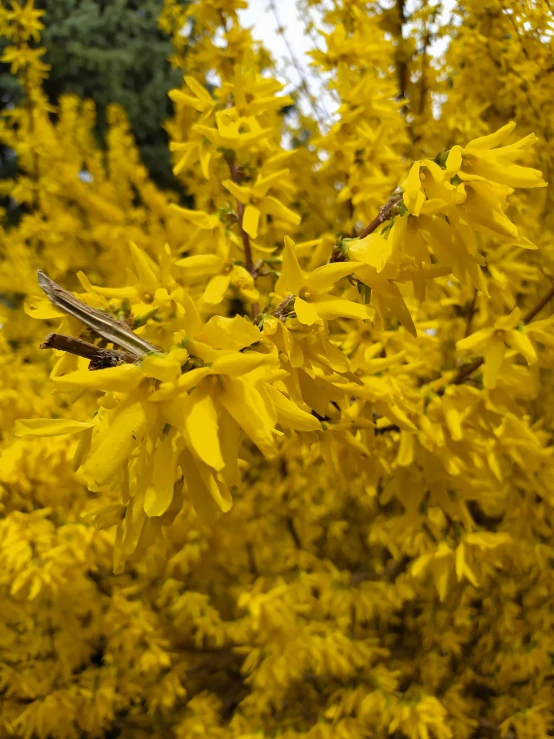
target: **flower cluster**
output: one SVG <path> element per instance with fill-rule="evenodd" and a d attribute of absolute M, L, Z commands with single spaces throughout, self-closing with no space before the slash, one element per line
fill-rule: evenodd
<path fill-rule="evenodd" d="M 553 731 L 552 644 L 553 435 L 554 289 L 547 268 L 552 232 L 542 215 L 549 192 L 533 153 L 534 134 L 514 135 L 515 123 L 468 112 L 465 137 L 448 101 L 433 114 L 431 96 L 444 94 L 442 77 L 425 62 L 436 18 L 428 7 L 415 11 L 409 34 L 381 6 L 368 0 L 302 1 L 308 32 L 315 33 L 312 12 L 323 20 L 312 68 L 327 76 L 337 115 L 327 121 L 303 111 L 302 86 L 286 94 L 266 51 L 239 22 L 244 0 L 166 2 L 159 26 L 174 39 L 172 63 L 183 71 L 183 88 L 171 92 L 176 115 L 168 122 L 176 181 L 188 198 L 158 191 L 141 164 L 122 110 L 111 108 L 105 152 L 92 138 L 92 104 L 68 96 L 53 111 L 42 93 L 38 43 L 41 17 L 30 2 L 0 11 L 0 31 L 11 43 L 4 55 L 26 87 L 25 101 L 3 116 L 0 138 L 16 155 L 20 174 L 0 187 L 20 213 L 2 225 L 0 439 L 0 590 L 5 606 L 0 616 L 0 728 L 8 737 L 252 737 L 470 739 L 490 735 L 535 739 Z M 463 52 L 450 48 L 444 65 L 452 65 Z M 478 11 L 468 3 L 469 25 Z M 421 49 L 421 78 L 414 73 Z"/>

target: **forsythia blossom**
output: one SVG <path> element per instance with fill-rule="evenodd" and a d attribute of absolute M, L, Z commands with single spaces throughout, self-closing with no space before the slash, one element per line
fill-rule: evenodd
<path fill-rule="evenodd" d="M 397 13 L 367 0 L 299 0 L 305 30 L 315 41 L 310 63 L 329 90 L 314 97 L 308 77 L 286 95 L 269 54 L 240 23 L 246 0 L 166 0 L 158 23 L 173 43 L 172 65 L 183 71 L 183 87 L 170 93 L 176 111 L 168 123 L 175 189 L 164 193 L 148 178 L 122 109 L 109 107 L 105 148 L 97 144 L 93 103 L 65 95 L 53 106 L 43 90 L 42 12 L 16 0 L 0 10 L 1 58 L 21 87 L 21 103 L 4 108 L 0 141 L 18 166 L 15 178 L 1 181 L 0 302 L 0 735 L 26 739 L 114 737 L 353 739 L 364 736 L 418 739 L 547 738 L 554 730 L 552 673 L 554 350 L 551 172 L 551 11 L 541 4 L 464 2 L 447 23 L 427 4 Z M 451 40 L 443 58 L 429 62 L 429 44 L 441 23 L 440 33 Z"/>

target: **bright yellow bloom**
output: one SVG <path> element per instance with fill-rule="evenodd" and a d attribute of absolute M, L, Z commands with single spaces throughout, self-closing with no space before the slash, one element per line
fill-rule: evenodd
<path fill-rule="evenodd" d="M 300 225 L 301 217 L 288 208 L 276 198 L 267 194 L 270 189 L 288 177 L 289 170 L 285 169 L 257 178 L 256 182 L 250 186 L 237 184 L 228 178 L 221 183 L 237 200 L 245 206 L 242 227 L 250 237 L 256 239 L 258 235 L 259 222 L 262 215 L 270 215 L 290 225 Z"/>
<path fill-rule="evenodd" d="M 506 344 L 524 357 L 529 365 L 537 361 L 537 356 L 521 322 L 521 311 L 516 307 L 508 316 L 497 319 L 493 327 L 488 329 L 481 329 L 473 334 L 457 342 L 457 349 L 464 352 L 470 351 L 474 354 L 483 352 L 484 360 L 483 384 L 487 388 L 492 388 L 496 386 L 498 374 L 506 351 Z"/>
<path fill-rule="evenodd" d="M 314 270 L 307 275 L 302 271 L 296 255 L 294 242 L 289 237 L 285 237 L 285 245 L 283 253 L 281 274 L 275 286 L 275 293 L 283 300 L 290 296 L 294 296 L 294 310 L 299 321 L 307 325 L 322 324 L 323 321 L 343 317 L 357 318 L 363 320 L 372 317 L 372 311 L 366 306 L 331 295 L 331 291 L 335 283 L 344 277 L 353 274 L 359 266 L 354 263 L 338 263 L 325 265 Z"/>

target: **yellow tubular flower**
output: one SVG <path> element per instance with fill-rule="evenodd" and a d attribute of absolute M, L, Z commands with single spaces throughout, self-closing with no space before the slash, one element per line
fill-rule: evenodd
<path fill-rule="evenodd" d="M 498 375 L 506 349 L 506 343 L 524 357 L 529 365 L 537 361 L 537 356 L 521 322 L 521 311 L 516 307 L 507 317 L 497 319 L 493 327 L 489 329 L 482 329 L 456 343 L 457 349 L 463 352 L 470 351 L 475 354 L 481 352 L 483 353 L 485 364 L 483 379 L 484 386 L 490 389 L 496 386 Z"/>
<path fill-rule="evenodd" d="M 346 276 L 354 273 L 359 266 L 354 263 L 340 263 L 325 265 L 314 270 L 306 276 L 301 269 L 296 255 L 294 242 L 289 237 L 285 237 L 285 245 L 283 253 L 281 274 L 275 286 L 275 292 L 282 300 L 290 295 L 294 295 L 294 309 L 300 322 L 307 325 L 322 324 L 322 320 L 330 320 L 342 317 L 358 318 L 363 320 L 372 317 L 372 310 L 365 306 L 331 295 L 330 292 L 336 282 Z"/>
<path fill-rule="evenodd" d="M 258 235 L 259 222 L 262 215 L 269 215 L 274 216 L 291 225 L 300 225 L 301 217 L 282 204 L 279 200 L 267 194 L 271 188 L 287 177 L 289 170 L 285 169 L 268 175 L 264 177 L 258 177 L 253 186 L 239 185 L 228 179 L 223 181 L 222 185 L 241 203 L 245 206 L 242 226 L 248 235 L 255 239 Z"/>
<path fill-rule="evenodd" d="M 547 2 L 463 0 L 448 18 L 432 3 L 296 0 L 298 13 L 285 18 L 279 0 L 268 3 L 286 43 L 289 20 L 318 45 L 311 55 L 316 83 L 302 73 L 287 96 L 274 71 L 282 66 L 242 23 L 247 0 L 164 0 L 158 29 L 172 41 L 169 65 L 183 76 L 166 129 L 176 178 L 160 189 L 151 178 L 121 107 L 109 106 L 99 142 L 93 103 L 63 94 L 50 106 L 39 36 L 42 21 L 31 0 L 0 3 L 0 36 L 8 87 L 19 90 L 0 115 L 0 142 L 10 161 L 10 175 L 0 185 L 0 735 L 27 739 L 121 737 L 336 739 L 476 739 L 485 735 L 516 739 L 544 739 L 554 733 L 553 628 L 554 458 L 554 198 L 544 183 L 554 172 L 552 14 Z M 438 55 L 428 45 L 437 34 L 448 41 Z M 524 131 L 517 141 L 511 118 Z"/>

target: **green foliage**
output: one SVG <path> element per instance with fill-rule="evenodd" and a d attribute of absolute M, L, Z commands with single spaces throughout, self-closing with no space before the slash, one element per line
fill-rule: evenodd
<path fill-rule="evenodd" d="M 156 24 L 163 5 L 162 0 L 38 0 L 34 7 L 46 11 L 43 19 L 45 26 L 41 44 L 47 48 L 44 59 L 52 68 L 44 89 L 52 103 L 56 103 L 62 94 L 75 93 L 81 98 L 92 98 L 97 106 L 98 117 L 96 134 L 103 140 L 106 131 L 105 110 L 110 103 L 120 103 L 126 111 L 144 163 L 157 183 L 164 187 L 171 187 L 173 181 L 169 161 L 167 135 L 163 127 L 164 121 L 172 114 L 172 104 L 167 95 L 168 90 L 180 83 L 181 75 L 177 70 L 172 70 L 167 59 L 171 51 L 171 43 Z M 12 97 L 14 91 L 4 86 L 4 79 L 0 77 L 0 97 Z"/>

